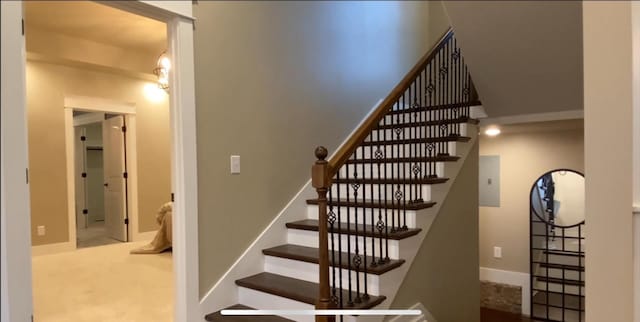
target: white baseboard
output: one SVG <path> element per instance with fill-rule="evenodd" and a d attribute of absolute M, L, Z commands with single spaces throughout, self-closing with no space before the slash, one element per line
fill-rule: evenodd
<path fill-rule="evenodd" d="M 528 316 L 530 315 L 530 310 L 531 306 L 530 299 L 530 274 L 526 273 L 502 270 L 483 267 L 480 267 L 480 280 L 517 286 L 520 286 L 522 291 L 521 295 L 522 297 L 522 314 Z"/>
<path fill-rule="evenodd" d="M 150 241 L 154 239 L 156 234 L 157 234 L 157 230 L 155 230 L 153 231 L 144 232 L 138 233 L 134 233 L 134 235 L 132 237 L 132 242 L 143 241 Z"/>
<path fill-rule="evenodd" d="M 64 242 L 62 243 L 57 243 L 41 245 L 36 246 L 32 246 L 32 256 L 38 256 L 47 255 L 65 252 L 72 251 L 76 249 L 76 242 Z"/>

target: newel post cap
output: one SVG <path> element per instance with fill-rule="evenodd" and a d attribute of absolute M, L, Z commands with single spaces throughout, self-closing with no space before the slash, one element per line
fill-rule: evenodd
<path fill-rule="evenodd" d="M 320 161 L 325 161 L 326 158 L 328 154 L 328 150 L 324 147 L 322 146 L 318 146 L 315 150 L 315 155 L 319 162 Z"/>

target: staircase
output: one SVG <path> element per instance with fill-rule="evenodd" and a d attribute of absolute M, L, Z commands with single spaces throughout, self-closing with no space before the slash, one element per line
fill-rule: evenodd
<path fill-rule="evenodd" d="M 339 150 L 329 160 L 326 148 L 318 147 L 315 152 L 318 161 L 312 167 L 312 185 L 318 197 L 306 199 L 306 213 L 300 219 L 286 222 L 286 243 L 263 248 L 262 272 L 236 279 L 238 303 L 228 309 L 272 309 L 287 310 L 388 308 L 435 215 L 444 194 L 433 192 L 449 183 L 446 174 L 455 174 L 450 165 L 460 162 L 461 156 L 455 152 L 468 150 L 469 142 L 475 140 L 477 120 L 470 117 L 470 106 L 478 105 L 471 79 L 450 29 L 369 116 Z M 205 315 L 206 321 L 334 321 L 334 316 L 247 316 L 239 317 L 225 316 L 219 311 Z M 358 321 L 356 316 L 338 316 L 339 320 Z"/>

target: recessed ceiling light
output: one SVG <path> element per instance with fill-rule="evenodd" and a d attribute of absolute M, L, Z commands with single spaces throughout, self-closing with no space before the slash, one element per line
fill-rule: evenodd
<path fill-rule="evenodd" d="M 500 134 L 501 132 L 501 130 L 499 128 L 495 127 L 491 127 L 485 130 L 485 134 L 489 136 L 496 136 Z"/>

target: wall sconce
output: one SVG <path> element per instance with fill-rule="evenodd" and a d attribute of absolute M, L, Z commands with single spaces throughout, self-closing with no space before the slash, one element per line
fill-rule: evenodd
<path fill-rule="evenodd" d="M 169 72 L 171 68 L 171 63 L 168 56 L 164 51 L 160 56 L 157 61 L 156 68 L 152 71 L 158 78 L 157 82 L 159 88 L 163 89 L 168 92 L 169 86 Z"/>

